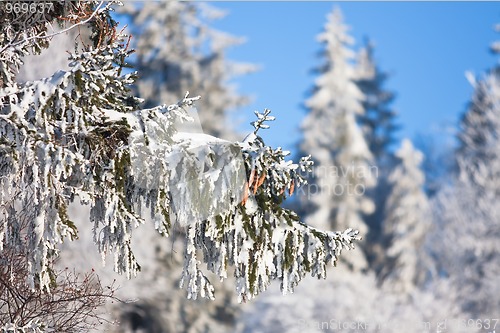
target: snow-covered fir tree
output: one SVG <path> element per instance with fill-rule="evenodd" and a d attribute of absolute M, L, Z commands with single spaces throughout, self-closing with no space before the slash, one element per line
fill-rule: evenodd
<path fill-rule="evenodd" d="M 458 134 L 459 146 L 456 152 L 458 171 L 456 179 L 437 194 L 434 203 L 435 215 L 439 218 L 434 237 L 442 240 L 431 247 L 433 254 L 438 257 L 438 272 L 448 277 L 457 292 L 456 303 L 460 305 L 465 313 L 472 317 L 493 315 L 500 310 L 499 298 L 491 297 L 500 291 L 500 285 L 495 277 L 500 273 L 498 239 L 500 235 L 499 214 L 500 184 L 498 180 L 500 175 L 500 71 L 495 67 L 478 79 L 469 76 L 469 80 L 473 84 L 474 90 L 468 109 L 463 116 Z"/>
<path fill-rule="evenodd" d="M 389 147 L 395 140 L 394 135 L 398 127 L 395 122 L 396 112 L 391 108 L 391 104 L 394 100 L 395 94 L 383 88 L 389 75 L 385 72 L 381 71 L 377 65 L 374 58 L 374 45 L 371 40 L 366 39 L 363 47 L 360 51 L 357 58 L 356 75 L 356 82 L 366 98 L 362 101 L 364 112 L 358 119 L 366 140 L 373 155 L 375 160 L 379 163 L 387 158 L 389 151 Z"/>
<path fill-rule="evenodd" d="M 366 237 L 366 247 L 371 267 L 377 268 L 384 259 L 382 227 L 384 219 L 384 205 L 390 190 L 387 178 L 394 163 L 392 154 L 389 147 L 395 140 L 394 135 L 398 127 L 395 123 L 396 113 L 390 106 L 395 97 L 393 93 L 385 89 L 384 86 L 389 75 L 381 70 L 374 59 L 374 44 L 367 38 L 362 49 L 358 53 L 356 67 L 356 82 L 365 97 L 362 103 L 365 112 L 357 117 L 367 143 L 374 157 L 374 163 L 377 167 L 377 182 L 376 186 L 368 190 L 367 194 L 375 204 L 375 211 L 365 218 L 369 228 L 369 233 Z"/>
<path fill-rule="evenodd" d="M 423 188 L 425 177 L 420 168 L 423 158 L 423 154 L 415 149 L 409 140 L 405 138 L 396 154 L 397 164 L 389 176 L 391 192 L 387 200 L 385 208 L 384 235 L 387 243 L 386 256 L 382 273 L 384 282 L 397 292 L 403 294 L 409 294 L 424 282 L 428 269 L 424 266 L 423 243 L 431 225 L 431 218 L 428 200 Z"/>
<path fill-rule="evenodd" d="M 457 162 L 461 179 L 466 182 L 470 181 L 474 183 L 488 194 L 496 195 L 500 194 L 500 152 L 498 148 L 498 144 L 500 135 L 500 74 L 493 71 L 480 80 L 471 79 L 474 86 L 474 93 L 467 112 L 463 115 L 458 136 L 460 144 L 457 154 Z"/>
<path fill-rule="evenodd" d="M 316 80 L 312 96 L 305 102 L 309 111 L 302 125 L 303 133 L 302 152 L 313 155 L 317 164 L 314 170 L 314 182 L 304 191 L 315 207 L 305 221 L 326 228 L 343 228 L 348 225 L 352 225 L 365 237 L 369 231 L 361 215 L 373 212 L 374 206 L 372 201 L 365 195 L 365 191 L 376 184 L 376 174 L 372 167 L 373 157 L 370 151 L 356 120 L 364 111 L 362 103 L 364 96 L 354 81 L 356 74 L 353 63 L 354 53 L 350 48 L 354 41 L 348 34 L 348 28 L 343 22 L 341 11 L 337 8 L 329 14 L 323 31 L 317 38 L 324 46 L 323 56 L 324 62 L 319 68 L 319 76 Z M 345 258 L 357 269 L 366 268 L 366 258 L 360 249 Z"/>
<path fill-rule="evenodd" d="M 136 37 L 131 42 L 136 51 L 136 57 L 133 63 L 141 78 L 136 84 L 137 91 L 140 97 L 144 99 L 147 107 L 153 106 L 169 101 L 173 102 L 186 91 L 192 91 L 205 97 L 197 103 L 200 112 L 199 117 L 205 132 L 222 138 L 233 139 L 236 135 L 228 120 L 228 113 L 248 102 L 248 97 L 239 95 L 230 81 L 233 77 L 254 71 L 256 67 L 249 64 L 230 62 L 225 55 L 227 48 L 243 43 L 244 39 L 235 37 L 209 27 L 209 22 L 224 17 L 226 13 L 206 4 L 189 2 L 167 1 L 165 2 L 146 2 L 139 5 L 132 3 L 126 4 L 125 11 L 131 20 L 130 28 Z"/>
<path fill-rule="evenodd" d="M 132 243 L 134 231 L 145 223 L 143 206 L 149 207 L 150 225 L 163 237 L 170 235 L 174 226 L 183 229 L 185 234 L 183 271 L 180 279 L 190 298 L 215 298 L 215 290 L 208 277 L 212 275 L 221 280 L 226 279 L 230 268 L 236 281 L 236 294 L 240 301 L 251 299 L 267 288 L 272 280 L 280 280 L 282 293 L 289 293 L 308 273 L 324 279 L 328 263 L 336 263 L 342 251 L 353 246 L 358 231 L 325 232 L 302 223 L 294 212 L 281 207 L 283 200 L 306 183 L 303 176 L 312 165 L 306 157 L 297 164 L 286 160 L 287 152 L 266 146 L 258 134 L 273 118 L 268 110 L 256 113 L 255 130 L 241 142 L 230 142 L 205 134 L 178 131 L 179 125 L 193 120 L 190 116 L 198 99 L 186 97 L 176 104 L 140 109 L 139 100 L 130 93 L 129 87 L 134 81 L 136 73 L 125 73 L 126 59 L 130 54 L 126 37 L 116 29 L 116 23 L 110 16 L 112 2 L 77 2 L 55 2 L 50 13 L 36 15 L 6 10 L 5 2 L 0 3 L 2 33 L 0 41 L 0 135 L 0 250 L 10 247 L 26 257 L 27 285 L 32 288 L 49 293 L 54 287 L 54 260 L 59 257 L 62 242 L 76 239 L 79 227 L 68 216 L 68 204 L 78 201 L 89 206 L 94 241 L 103 261 L 112 256 L 114 270 L 129 278 L 138 274 L 141 268 L 134 254 Z M 15 79 L 24 56 L 48 46 L 50 34 L 49 27 L 57 21 L 91 25 L 93 42 L 82 51 L 70 55 L 70 70 L 61 70 L 49 77 L 20 84 Z M 20 223 L 27 220 L 29 225 L 21 228 Z M 43 323 L 50 330 L 50 323 Z"/>

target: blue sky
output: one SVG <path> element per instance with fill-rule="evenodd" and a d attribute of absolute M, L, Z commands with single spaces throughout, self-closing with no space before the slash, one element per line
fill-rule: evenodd
<path fill-rule="evenodd" d="M 403 127 L 398 133 L 398 138 L 408 137 L 414 138 L 417 133 L 434 135 L 441 138 L 445 137 L 441 133 L 456 125 L 461 114 L 464 110 L 472 90 L 464 75 L 466 70 L 479 74 L 496 63 L 498 59 L 489 53 L 489 44 L 500 37 L 493 29 L 495 24 L 500 22 L 500 3 L 493 2 L 244 2 L 213 2 L 214 7 L 229 10 L 228 16 L 214 23 L 215 28 L 247 38 L 247 43 L 233 48 L 228 55 L 229 59 L 260 64 L 261 71 L 236 80 L 240 92 L 254 96 L 253 104 L 238 111 L 238 115 L 245 115 L 241 129 L 248 132 L 251 128 L 247 123 L 253 119 L 253 110 L 271 109 L 277 119 L 263 136 L 268 144 L 292 150 L 300 138 L 299 125 L 306 112 L 301 106 L 312 86 L 315 77 L 310 70 L 320 62 L 317 56 L 320 46 L 315 39 L 326 21 L 326 15 L 337 5 L 342 9 L 345 21 L 351 28 L 351 34 L 356 40 L 355 49 L 359 48 L 364 37 L 369 36 L 376 44 L 375 55 L 380 67 L 392 74 L 385 87 L 398 94 L 393 107 L 399 112 L 399 124 Z"/>

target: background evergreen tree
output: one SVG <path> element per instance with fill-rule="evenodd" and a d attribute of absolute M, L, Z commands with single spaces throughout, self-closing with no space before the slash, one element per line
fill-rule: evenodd
<path fill-rule="evenodd" d="M 457 169 L 451 182 L 440 190 L 433 201 L 433 210 L 437 223 L 429 245 L 437 267 L 437 273 L 446 277 L 454 291 L 452 301 L 456 303 L 466 315 L 471 317 L 488 316 L 499 312 L 500 304 L 497 298 L 490 296 L 499 292 L 500 286 L 494 278 L 500 271 L 499 259 L 500 253 L 497 245 L 500 234 L 498 201 L 500 197 L 498 177 L 500 168 L 500 73 L 497 65 L 477 79 L 468 73 L 468 78 L 474 89 L 468 108 L 462 117 L 458 133 L 459 146 L 455 153 Z M 498 53 L 498 41 L 492 45 L 493 52 Z"/>
<path fill-rule="evenodd" d="M 395 132 L 400 128 L 396 123 L 396 112 L 390 107 L 395 97 L 394 93 L 384 89 L 384 86 L 389 76 L 386 72 L 381 71 L 374 58 L 374 45 L 371 40 L 365 39 L 363 48 L 358 52 L 356 72 L 357 70 L 356 82 L 365 97 L 362 103 L 365 112 L 358 119 L 369 147 L 377 163 L 381 163 L 387 160 L 390 153 L 390 145 L 395 143 Z"/>
<path fill-rule="evenodd" d="M 474 81 L 474 94 L 468 110 L 464 115 L 461 121 L 458 137 L 460 144 L 457 153 L 457 162 L 459 170 L 460 178 L 465 181 L 470 181 L 487 193 L 496 194 L 500 189 L 498 161 L 500 161 L 498 147 L 500 124 L 499 125 L 500 113 L 500 102 L 499 75 L 493 72 L 477 82 Z"/>
<path fill-rule="evenodd" d="M 371 168 L 373 157 L 355 119 L 364 113 L 362 102 L 365 98 L 355 82 L 356 76 L 353 62 L 354 52 L 350 49 L 353 39 L 347 33 L 348 27 L 344 25 L 340 9 L 336 8 L 329 16 L 323 32 L 318 35 L 318 40 L 324 44 L 324 63 L 318 68 L 319 76 L 316 81 L 312 96 L 305 102 L 309 111 L 302 124 L 303 136 L 301 151 L 307 154 L 313 154 L 316 162 L 313 184 L 308 186 L 306 194 L 314 206 L 312 213 L 306 217 L 306 222 L 326 228 L 337 229 L 349 224 L 356 227 L 365 238 L 369 231 L 362 215 L 373 212 L 373 202 L 365 195 L 365 191 L 375 185 L 376 180 Z M 366 268 L 366 257 L 360 249 L 347 258 L 355 269 Z"/>
<path fill-rule="evenodd" d="M 402 142 L 400 149 L 396 152 L 397 164 L 389 176 L 391 192 L 386 202 L 385 210 L 384 233 L 386 244 L 386 254 L 382 276 L 386 283 L 397 292 L 408 295 L 425 282 L 428 271 L 424 263 L 424 241 L 432 223 L 431 219 L 429 203 L 423 187 L 425 177 L 420 168 L 423 158 L 423 154 L 415 149 L 408 139 Z"/>
<path fill-rule="evenodd" d="M 460 131 L 458 137 L 460 144 L 456 152 L 458 173 L 452 184 L 443 188 L 439 193 L 435 201 L 435 213 L 439 221 L 436 233 L 444 241 L 432 251 L 437 258 L 438 271 L 448 277 L 457 292 L 456 301 L 464 311 L 472 316 L 495 313 L 500 309 L 500 303 L 497 299 L 487 296 L 498 292 L 500 288 L 493 277 L 499 274 L 500 268 L 498 261 L 500 254 L 496 242 L 500 234 L 498 201 L 500 197 L 498 178 L 500 170 L 499 148 L 500 144 L 500 79 L 497 71 L 494 69 L 478 80 L 473 80 L 474 92 L 468 109 L 462 118 Z"/>
<path fill-rule="evenodd" d="M 390 107 L 395 97 L 393 92 L 385 90 L 384 86 L 389 76 L 386 72 L 381 71 L 374 58 L 374 45 L 369 39 L 365 39 L 364 45 L 357 55 L 356 82 L 365 97 L 362 103 L 364 111 L 357 119 L 359 124 L 363 131 L 365 139 L 374 158 L 374 164 L 377 169 L 377 183 L 375 187 L 367 190 L 367 194 L 375 205 L 374 213 L 364 216 L 365 220 L 369 226 L 369 232 L 365 239 L 368 258 L 371 266 L 378 269 L 384 259 L 383 240 L 383 223 L 385 218 L 384 213 L 385 202 L 390 192 L 390 186 L 387 178 L 394 165 L 394 158 L 390 147 L 395 141 L 395 133 L 399 128 L 396 124 L 396 112 Z"/>

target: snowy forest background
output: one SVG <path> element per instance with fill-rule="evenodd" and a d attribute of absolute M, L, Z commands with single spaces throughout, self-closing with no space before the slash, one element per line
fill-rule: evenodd
<path fill-rule="evenodd" d="M 142 269 L 138 276 L 129 280 L 112 272 L 111 267 L 101 267 L 101 257 L 93 243 L 89 208 L 73 203 L 68 212 L 79 224 L 79 240 L 64 244 L 59 265 L 74 267 L 80 272 L 95 271 L 103 285 L 118 286 L 114 296 L 127 302 L 108 302 L 100 308 L 105 317 L 120 324 L 103 323 L 95 331 L 136 332 L 312 332 L 340 330 L 359 332 L 492 332 L 500 330 L 500 190 L 500 65 L 493 63 L 487 72 L 467 76 L 474 90 L 472 96 L 462 96 L 469 102 L 458 122 L 456 148 L 446 149 L 398 138 L 401 125 L 392 104 L 398 91 L 387 91 L 386 82 L 391 79 L 386 69 L 378 67 L 375 46 L 368 38 L 357 49 L 339 5 L 326 15 L 321 32 L 317 37 L 319 58 L 310 62 L 315 78 L 314 85 L 303 102 L 305 111 L 293 157 L 311 155 L 315 163 L 312 175 L 285 205 L 297 212 L 306 223 L 323 230 L 359 229 L 362 239 L 354 250 L 343 254 L 336 268 L 329 269 L 327 279 L 305 278 L 292 294 L 282 295 L 277 282 L 255 299 L 239 304 L 231 282 L 215 283 L 215 300 L 187 299 L 185 290 L 178 288 L 183 269 L 182 230 L 168 242 L 147 226 L 137 229 L 132 245 Z M 137 71 L 138 77 L 133 86 L 134 93 L 144 100 L 144 107 L 176 103 L 188 91 L 202 98 L 195 102 L 203 132 L 227 140 L 243 140 L 246 134 L 238 131 L 234 114 L 252 98 L 240 94 L 236 88 L 239 77 L 261 69 L 249 59 L 240 59 L 249 63 L 237 62 L 227 58 L 227 50 L 244 42 L 244 38 L 212 27 L 213 22 L 227 15 L 214 4 L 164 1 L 160 2 L 127 2 L 114 14 L 117 21 L 128 23 L 125 32 L 132 34 L 129 72 Z M 75 50 L 75 43 L 87 44 L 91 31 L 82 26 L 53 38 L 49 48 L 36 56 L 26 56 L 16 79 L 19 83 L 48 77 L 58 70 L 70 68 L 66 51 Z M 500 44 L 492 40 L 491 53 L 500 54 Z"/>

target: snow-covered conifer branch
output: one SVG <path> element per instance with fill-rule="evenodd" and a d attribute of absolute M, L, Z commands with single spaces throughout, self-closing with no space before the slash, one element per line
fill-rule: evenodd
<path fill-rule="evenodd" d="M 303 224 L 295 213 L 282 207 L 283 200 L 306 182 L 301 174 L 311 167 L 310 158 L 303 158 L 298 165 L 284 159 L 289 152 L 268 147 L 257 134 L 258 128 L 266 128 L 265 121 L 273 120 L 268 111 L 257 113 L 256 130 L 242 142 L 231 142 L 201 133 L 184 133 L 178 130 L 177 124 L 192 120 L 187 112 L 198 98 L 189 98 L 187 93 L 182 101 L 173 106 L 164 105 L 148 109 L 139 109 L 140 100 L 130 95 L 129 87 L 136 74 L 121 75 L 121 64 L 129 53 L 122 43 L 126 36 L 116 34 L 113 21 L 109 18 L 96 25 L 99 41 L 93 49 L 71 56 L 71 70 L 57 72 L 48 78 L 19 86 L 12 81 L 0 89 L 0 135 L 0 251 L 5 244 L 27 255 L 30 286 L 49 292 L 53 281 L 52 261 L 58 256 L 60 242 L 77 238 L 78 227 L 68 218 L 67 209 L 69 203 L 77 199 L 90 206 L 90 221 L 93 225 L 94 240 L 103 258 L 113 253 L 115 270 L 131 278 L 141 269 L 130 246 L 134 229 L 144 223 L 141 206 L 148 206 L 156 229 L 161 235 L 168 236 L 174 222 L 186 229 L 185 263 L 182 281 L 187 287 L 189 297 L 214 297 L 214 289 L 200 266 L 202 261 L 220 279 L 227 277 L 229 267 L 233 267 L 237 283 L 236 289 L 240 300 L 250 299 L 265 289 L 273 279 L 281 280 L 283 293 L 290 292 L 307 273 L 324 279 L 328 263 L 335 263 L 344 248 L 350 248 L 357 237 L 357 231 L 324 232 Z M 30 221 L 28 228 L 20 228 L 20 213 Z M 0 66 L 8 66 L 4 58 L 0 58 Z"/>
<path fill-rule="evenodd" d="M 270 125 L 264 124 L 264 122 L 269 121 L 274 121 L 275 117 L 269 115 L 271 111 L 269 109 L 265 109 L 263 114 L 257 111 L 255 111 L 255 115 L 258 117 L 257 121 L 252 122 L 252 127 L 253 125 L 255 129 L 254 133 L 258 133 L 257 132 L 260 128 L 267 129 L 268 129 Z"/>
<path fill-rule="evenodd" d="M 245 188 L 245 193 L 242 203 L 236 206 L 232 210 L 206 220 L 188 231 L 188 242 L 187 259 L 183 279 L 187 283 L 190 297 L 211 295 L 212 286 L 204 283 L 205 289 L 201 289 L 197 281 L 208 281 L 200 278 L 203 274 L 197 264 L 195 247 L 201 250 L 208 269 L 223 279 L 227 277 L 229 266 L 234 266 L 234 274 L 237 280 L 237 292 L 240 301 L 250 299 L 266 289 L 273 279 L 280 280 L 283 293 L 293 292 L 295 286 L 308 273 L 319 278 L 325 278 L 328 263 L 335 264 L 343 249 L 352 248 L 354 242 L 358 237 L 358 232 L 350 229 L 343 232 L 324 232 L 304 224 L 294 212 L 281 207 L 283 200 L 294 192 L 294 188 L 303 185 L 306 181 L 301 175 L 309 170 L 312 163 L 309 157 L 302 158 L 298 165 L 284 159 L 289 153 L 279 148 L 273 149 L 265 145 L 260 137 L 254 135 L 253 139 L 247 138 L 241 145 L 248 181 Z M 266 110 L 264 117 L 258 117 L 260 121 L 271 113 Z"/>
<path fill-rule="evenodd" d="M 167 108 L 167 111 L 170 111 L 175 110 L 179 108 L 190 107 L 194 105 L 195 101 L 198 101 L 201 97 L 202 96 L 188 97 L 190 92 L 186 92 L 186 93 L 183 99 L 181 100 L 176 104 L 169 105 Z"/>

